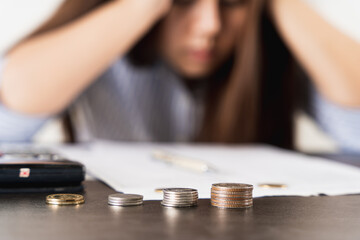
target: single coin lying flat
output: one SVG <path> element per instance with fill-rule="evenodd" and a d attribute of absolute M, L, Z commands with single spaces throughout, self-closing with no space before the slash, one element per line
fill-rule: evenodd
<path fill-rule="evenodd" d="M 118 193 L 116 194 L 112 194 L 108 196 L 108 203 L 109 205 L 118 206 L 135 206 L 142 205 L 143 203 L 143 197 L 142 195 L 134 194 L 126 194 Z"/>
<path fill-rule="evenodd" d="M 53 195 L 48 195 L 46 198 L 46 203 L 50 205 L 76 205 L 83 204 L 85 201 L 84 196 L 77 194 L 51 194 Z"/>

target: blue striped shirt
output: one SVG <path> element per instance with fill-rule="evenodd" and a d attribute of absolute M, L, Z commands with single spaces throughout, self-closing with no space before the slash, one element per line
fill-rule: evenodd
<path fill-rule="evenodd" d="M 74 121 L 76 133 L 80 141 L 88 141 L 96 139 L 107 139 L 121 141 L 173 142 L 193 140 L 199 130 L 203 113 L 203 105 L 200 99 L 191 94 L 178 77 L 163 64 L 159 62 L 153 66 L 145 68 L 139 68 L 132 65 L 125 57 L 117 61 L 96 81 L 83 92 L 70 108 Z M 311 113 L 322 129 L 332 137 L 343 151 L 360 153 L 360 109 L 348 109 L 329 102 L 313 90 L 311 94 Z M 30 141 L 32 137 L 37 131 L 50 117 L 40 116 L 30 116 L 17 113 L 8 109 L 0 104 L 0 142 L 23 142 Z M 0 61 L 0 81 L 1 79 L 1 71 L 4 67 L 4 61 Z"/>
<path fill-rule="evenodd" d="M 120 141 L 172 142 L 185 141 L 191 141 L 195 136 L 199 128 L 199 122 L 202 117 L 202 106 L 201 101 L 194 97 L 172 71 L 162 63 L 158 62 L 152 66 L 141 68 L 134 66 L 125 58 L 116 62 L 91 86 L 82 94 L 71 109 L 73 114 L 76 133 L 80 141 L 90 140 L 95 138 L 108 139 Z"/>

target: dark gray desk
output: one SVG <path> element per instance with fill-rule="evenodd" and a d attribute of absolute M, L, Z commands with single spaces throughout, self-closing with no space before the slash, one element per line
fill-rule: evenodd
<path fill-rule="evenodd" d="M 0 195 L 0 240 L 6 240 L 19 239 L 23 240 L 62 239 L 90 240 L 115 239 L 182 239 L 186 240 L 195 239 L 278 239 L 304 239 L 308 240 L 315 239 L 360 239 L 360 196 L 320 197 L 303 198 L 299 197 L 283 197 L 254 199 L 254 208 L 246 210 L 223 210 L 211 207 L 208 199 L 201 200 L 197 208 L 181 209 L 165 208 L 161 206 L 159 201 L 148 201 L 143 206 L 126 208 L 107 206 L 107 195 L 114 192 L 101 182 L 90 181 L 85 183 L 85 189 L 86 204 L 79 206 L 68 206 L 60 207 L 45 205 L 45 194 L 17 195 L 13 194 Z"/>

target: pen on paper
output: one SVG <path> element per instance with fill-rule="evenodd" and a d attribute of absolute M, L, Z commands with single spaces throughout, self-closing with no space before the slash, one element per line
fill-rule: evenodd
<path fill-rule="evenodd" d="M 203 173 L 206 172 L 217 172 L 217 170 L 216 169 L 205 162 L 200 160 L 182 156 L 177 155 L 173 154 L 160 150 L 155 150 L 157 151 L 153 151 L 152 156 L 154 159 L 162 161 L 173 165 L 179 167 L 197 172 Z"/>

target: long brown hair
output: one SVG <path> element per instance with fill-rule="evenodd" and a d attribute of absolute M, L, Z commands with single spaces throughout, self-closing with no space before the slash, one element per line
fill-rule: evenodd
<path fill-rule="evenodd" d="M 293 102 L 292 97 L 292 78 L 290 73 L 292 58 L 280 38 L 266 13 L 264 0 L 253 0 L 248 2 L 248 9 L 249 13 L 245 27 L 242 32 L 242 36 L 235 51 L 230 74 L 228 78 L 221 81 L 213 81 L 208 90 L 205 115 L 202 128 L 197 140 L 204 142 L 243 143 L 266 143 L 286 148 L 293 148 L 292 121 Z M 105 3 L 112 0 L 67 0 L 53 17 L 36 31 L 32 36 L 54 29 L 74 20 Z M 144 63 L 143 58 L 152 54 L 144 54 L 144 50 L 155 49 L 151 47 L 157 27 L 156 25 L 133 49 L 130 53 L 132 59 L 139 60 L 134 62 Z M 150 60 L 145 58 L 145 62 Z M 69 117 L 66 122 L 69 123 Z"/>

